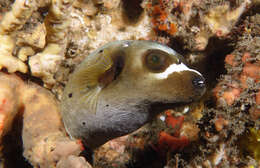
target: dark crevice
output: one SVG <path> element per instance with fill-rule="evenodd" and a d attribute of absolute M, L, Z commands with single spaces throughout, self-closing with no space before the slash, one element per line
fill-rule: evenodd
<path fill-rule="evenodd" d="M 9 168 L 18 168 L 16 167 L 23 168 L 32 168 L 32 166 L 26 160 L 23 156 L 22 130 L 23 126 L 23 109 L 24 108 L 20 109 L 18 113 L 15 117 L 12 124 L 11 128 L 7 134 L 3 137 L 2 146 L 3 144 L 3 152 L 2 150 L 4 161 L 4 167 Z"/>
<path fill-rule="evenodd" d="M 187 55 L 190 51 L 188 49 L 184 49 L 183 45 L 184 47 L 185 45 L 183 37 L 177 36 L 175 37 L 173 37 L 170 39 L 169 46 L 173 49 L 178 53 L 182 55 Z"/>
<path fill-rule="evenodd" d="M 214 85 L 220 77 L 222 74 L 226 74 L 225 63 L 224 61 L 227 54 L 230 54 L 234 50 L 235 44 L 233 40 L 232 39 L 224 40 L 219 39 L 214 37 L 213 37 L 209 39 L 207 47 L 205 50 L 206 59 L 205 60 L 205 72 L 207 72 L 205 75 L 205 77 L 211 86 L 212 83 Z"/>
<path fill-rule="evenodd" d="M 125 166 L 128 168 L 163 168 L 166 163 L 166 161 L 164 158 L 160 157 L 159 153 L 156 151 L 150 146 L 146 146 L 144 150 L 138 150 L 132 151 L 133 155 L 134 158 L 133 158 L 126 163 Z"/>
<path fill-rule="evenodd" d="M 251 16 L 253 16 L 257 14 L 257 13 L 260 14 L 260 3 L 256 3 L 255 1 L 254 5 L 252 5 L 250 9 L 249 9 L 245 12 L 243 13 L 236 25 L 240 25 L 242 23 L 246 20 L 246 17 Z"/>
<path fill-rule="evenodd" d="M 216 37 L 211 37 L 208 42 L 208 44 L 205 50 L 197 53 L 198 55 L 203 55 L 204 58 L 199 62 L 197 63 L 198 65 L 195 64 L 189 67 L 199 70 L 203 74 L 206 79 L 207 85 L 214 85 L 220 77 L 221 75 L 226 73 L 225 66 L 225 62 L 224 62 L 226 55 L 232 53 L 235 47 L 235 39 L 229 38 L 231 39 L 220 39 Z M 186 49 L 182 46 L 185 46 L 185 43 L 182 37 L 175 37 L 170 40 L 169 46 L 172 48 L 177 52 L 183 56 L 188 55 L 191 53 L 190 49 Z M 195 53 L 197 52 L 192 52 L 193 54 L 197 54 Z"/>
<path fill-rule="evenodd" d="M 94 163 L 94 153 L 92 149 L 88 148 L 88 147 L 84 142 L 84 140 L 83 142 L 82 140 L 83 144 L 85 150 L 82 151 L 79 156 L 81 156 L 85 158 L 87 162 L 89 162 L 92 166 Z"/>
<path fill-rule="evenodd" d="M 134 24 L 138 22 L 144 10 L 141 6 L 141 4 L 143 0 L 122 0 L 124 15 L 126 17 L 126 21 L 131 24 Z"/>
<path fill-rule="evenodd" d="M 45 85 L 44 84 L 44 83 L 40 78 L 29 75 L 33 73 L 29 70 L 31 69 L 27 70 L 30 71 L 26 74 L 20 72 L 16 72 L 15 74 L 20 77 L 23 81 L 29 81 L 33 83 L 35 83 L 41 86 Z"/>
<path fill-rule="evenodd" d="M 43 23 L 45 18 L 48 14 L 49 8 L 49 6 L 43 6 L 45 7 L 41 7 L 36 10 L 40 13 L 41 19 L 40 17 L 40 22 Z"/>

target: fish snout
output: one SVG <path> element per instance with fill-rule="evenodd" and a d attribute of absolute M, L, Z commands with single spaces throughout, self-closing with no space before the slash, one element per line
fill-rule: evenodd
<path fill-rule="evenodd" d="M 193 72 L 195 74 L 191 75 L 193 76 L 191 79 L 191 83 L 193 88 L 196 93 L 196 95 L 201 96 L 205 93 L 206 89 L 206 85 L 205 78 L 201 75 L 197 73 Z"/>
<path fill-rule="evenodd" d="M 205 82 L 205 81 L 204 77 L 203 77 L 199 75 L 195 76 L 192 80 L 192 83 L 194 87 L 194 88 L 199 89 L 204 89 L 206 87 Z"/>

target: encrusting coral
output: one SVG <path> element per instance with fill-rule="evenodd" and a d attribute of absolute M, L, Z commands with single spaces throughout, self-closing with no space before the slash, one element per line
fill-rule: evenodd
<path fill-rule="evenodd" d="M 2 144 L 2 139 L 9 129 L 11 129 L 13 118 L 19 115 L 23 117 L 22 140 L 23 138 L 24 157 L 28 159 L 33 166 L 48 167 L 69 167 L 77 165 L 84 167 L 91 167 L 85 160 L 84 158 L 78 156 L 83 149 L 82 145 L 79 141 L 72 140 L 68 137 L 64 129 L 59 113 L 59 108 L 54 96 L 47 90 L 33 83 L 26 83 L 17 76 L 15 75 L 9 75 L 1 72 L 0 75 L 0 120 L 0 129 L 1 128 L 0 132 L 1 146 Z M 2 145 L 1 148 L 5 148 Z"/>
<path fill-rule="evenodd" d="M 98 167 L 152 167 L 156 161 L 160 163 L 161 167 L 235 167 L 239 166 L 251 168 L 259 166 L 259 118 L 260 114 L 259 69 L 259 23 L 260 19 L 259 10 L 260 0 L 218 1 L 181 0 L 77 0 L 73 2 L 69 0 L 18 0 L 0 2 L 0 70 L 5 68 L 11 73 L 18 71 L 41 79 L 45 87 L 51 88 L 59 100 L 69 75 L 78 63 L 92 51 L 105 43 L 116 40 L 142 39 L 159 41 L 182 53 L 189 62 L 203 70 L 209 84 L 209 92 L 214 88 L 212 97 L 202 100 L 193 112 L 190 105 L 186 110 L 173 109 L 162 114 L 151 124 L 130 135 L 110 141 L 96 151 L 94 165 Z M 70 140 L 65 133 L 55 107 L 56 101 L 47 91 L 31 82 L 26 83 L 15 75 L 0 74 L 0 139 L 1 149 L 7 148 L 3 142 L 3 137 L 12 131 L 13 121 L 16 116 L 25 116 L 23 133 L 25 149 L 24 154 L 28 161 L 36 167 L 60 167 L 87 166 L 85 159 L 77 154 L 82 150 L 80 143 Z M 44 102 L 49 104 L 53 112 L 45 110 L 38 110 Z M 35 92 L 39 100 L 29 101 Z M 42 118 L 46 118 L 45 114 L 51 116 L 52 121 L 46 121 Z M 0 158 L 0 168 L 5 162 L 6 157 Z M 28 139 L 29 135 L 35 135 L 35 139 Z M 26 109 L 25 104 L 31 105 Z M 48 132 L 49 124 L 52 129 Z M 40 118 L 34 118 L 37 114 Z M 42 135 L 38 129 L 43 131 Z"/>
<path fill-rule="evenodd" d="M 67 45 L 67 36 L 71 18 L 70 17 L 71 5 L 73 1 L 69 0 L 52 0 L 49 9 L 48 14 L 44 20 L 45 27 L 47 32 L 46 39 L 47 44 L 43 51 L 33 56 L 29 59 L 29 64 L 31 68 L 32 75 L 41 78 L 45 82 L 47 87 L 52 86 L 55 82 L 53 75 L 58 69 L 59 65 L 64 58 L 65 52 Z"/>
<path fill-rule="evenodd" d="M 23 61 L 13 56 L 12 53 L 14 49 L 15 45 L 15 40 L 11 37 L 11 33 L 22 27 L 32 14 L 34 9 L 35 5 L 34 1 L 18 0 L 20 1 L 15 1 L 15 2 L 12 7 L 12 10 L 6 13 L 4 17 L 0 23 L 0 39 L 2 43 L 1 42 L 0 51 L 0 69 L 4 68 L 3 67 L 7 68 L 9 72 L 12 72 L 19 71 L 24 73 L 27 72 L 27 67 Z"/>
<path fill-rule="evenodd" d="M 13 56 L 12 57 L 12 52 L 15 46 L 15 44 L 13 40 L 10 36 L 6 35 L 0 35 L 0 39 L 2 42 L 0 48 L 0 69 L 3 69 L 1 68 L 6 67 L 10 73 L 17 71 L 23 72 L 23 73 L 27 72 L 27 66 L 19 59 Z"/>
<path fill-rule="evenodd" d="M 54 84 L 53 73 L 55 73 L 59 64 L 64 57 L 67 41 L 68 28 L 70 24 L 70 16 L 68 15 L 70 12 L 72 1 L 66 0 L 40 1 L 39 2 L 34 0 L 30 1 L 23 0 L 19 0 L 14 2 L 11 11 L 6 13 L 1 21 L 0 26 L 0 38 L 2 42 L 0 49 L 0 68 L 5 68 L 11 73 L 17 71 L 24 73 L 28 71 L 27 65 L 24 63 L 29 55 L 34 55 L 29 60 L 30 70 L 33 76 L 41 77 L 46 84 L 46 86 L 50 86 Z M 22 28 L 26 22 L 30 19 L 34 11 L 41 7 L 47 7 L 47 5 L 49 10 L 47 15 L 44 20 L 44 24 L 38 26 L 32 34 L 35 36 L 29 36 L 29 39 L 35 39 L 31 42 L 26 42 L 34 47 L 38 47 L 40 48 L 45 47 L 42 52 L 35 54 L 34 50 L 29 46 L 23 46 L 24 42 L 19 39 L 26 38 L 26 35 L 15 35 L 16 31 Z M 20 50 L 18 54 L 18 58 L 13 55 L 16 45 L 20 46 Z M 53 63 L 57 66 L 53 67 L 54 66 L 49 67 L 45 66 L 45 64 L 53 64 Z M 36 46 L 32 43 L 36 43 L 33 41 L 39 41 Z M 48 33 L 40 33 L 45 31 Z"/>

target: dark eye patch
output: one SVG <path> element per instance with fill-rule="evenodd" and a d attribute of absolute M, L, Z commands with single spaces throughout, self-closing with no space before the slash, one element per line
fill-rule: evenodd
<path fill-rule="evenodd" d="M 163 72 L 166 70 L 169 65 L 175 62 L 175 60 L 172 59 L 169 54 L 160 50 L 154 49 L 150 50 L 148 50 L 144 55 L 144 64 L 147 69 L 152 72 L 158 73 Z M 176 63 L 177 63 L 177 59 L 176 58 Z"/>
<path fill-rule="evenodd" d="M 121 73 L 124 67 L 125 63 L 125 54 L 122 50 L 116 52 L 110 57 L 112 57 L 113 63 L 112 67 L 109 69 L 99 77 L 99 83 L 103 85 L 103 86 L 107 86 L 109 84 L 113 81 L 117 79 Z"/>
<path fill-rule="evenodd" d="M 124 56 L 118 55 L 120 56 L 118 56 L 113 60 L 114 62 L 113 67 L 114 65 L 114 80 L 116 80 L 122 71 L 123 70 L 125 59 L 124 61 Z"/>

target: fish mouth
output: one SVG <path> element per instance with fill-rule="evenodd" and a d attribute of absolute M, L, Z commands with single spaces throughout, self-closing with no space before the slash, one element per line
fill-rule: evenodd
<path fill-rule="evenodd" d="M 148 110 L 150 114 L 152 114 L 156 115 L 166 110 L 170 109 L 174 109 L 180 107 L 184 107 L 182 106 L 189 105 L 192 101 L 193 103 L 193 99 L 189 99 L 188 101 L 184 102 L 166 102 L 168 103 L 162 102 L 154 102 L 149 104 Z"/>

